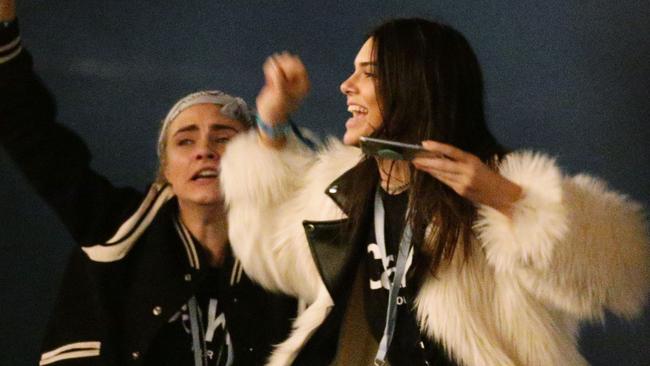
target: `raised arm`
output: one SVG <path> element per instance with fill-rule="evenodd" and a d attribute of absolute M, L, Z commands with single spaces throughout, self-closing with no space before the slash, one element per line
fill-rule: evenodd
<path fill-rule="evenodd" d="M 269 147 L 282 148 L 286 141 L 286 134 L 280 133 L 289 129 L 288 123 L 289 115 L 297 109 L 308 92 L 310 85 L 306 68 L 298 56 L 285 52 L 268 57 L 263 66 L 265 84 L 260 91 L 256 101 L 258 113 L 258 123 L 261 141 Z"/>
<path fill-rule="evenodd" d="M 80 138 L 62 125 L 55 122 L 56 110 L 53 98 L 33 71 L 31 57 L 21 44 L 13 0 L 0 0 L 0 62 L 0 143 L 19 169 L 26 177 L 37 192 L 54 210 L 75 239 L 81 244 L 93 245 L 111 237 L 118 223 L 124 220 L 136 207 L 142 195 L 132 189 L 117 189 L 107 180 L 90 169 L 90 154 L 86 146 Z"/>

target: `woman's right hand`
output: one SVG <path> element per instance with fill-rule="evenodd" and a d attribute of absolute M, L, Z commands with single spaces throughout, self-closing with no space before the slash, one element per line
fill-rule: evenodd
<path fill-rule="evenodd" d="M 267 58 L 263 66 L 265 80 L 265 84 L 262 88 L 256 100 L 258 114 L 262 120 L 271 126 L 286 122 L 290 113 L 294 112 L 308 93 L 310 85 L 306 69 L 300 58 L 287 52 L 284 52 L 279 54 L 275 54 Z"/>

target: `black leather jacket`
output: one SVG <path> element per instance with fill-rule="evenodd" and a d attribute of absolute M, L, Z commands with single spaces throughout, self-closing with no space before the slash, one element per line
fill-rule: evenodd
<path fill-rule="evenodd" d="M 328 221 L 303 221 L 304 230 L 314 259 L 321 277 L 334 301 L 335 305 L 328 317 L 304 347 L 294 364 L 299 365 L 329 365 L 336 353 L 337 345 L 343 317 L 351 288 L 353 277 L 364 252 L 363 239 L 360 235 L 365 233 L 369 223 L 369 217 L 364 217 L 358 222 L 350 226 L 350 218 Z M 346 214 L 351 214 L 348 210 L 350 195 L 356 169 L 368 162 L 362 162 L 339 177 L 328 186 L 325 192 Z M 372 202 L 369 198 L 366 202 Z"/>
<path fill-rule="evenodd" d="M 302 221 L 306 236 L 321 278 L 336 304 L 329 316 L 301 352 L 295 364 L 300 365 L 328 365 L 335 355 L 343 318 L 351 292 L 353 280 L 361 263 L 365 249 L 364 241 L 367 231 L 371 228 L 372 212 L 370 205 L 373 201 L 373 190 L 369 190 L 368 195 L 363 201 L 366 206 L 362 208 L 363 215 L 352 226 L 349 218 L 327 221 Z M 356 182 L 360 171 L 368 171 L 366 164 L 374 164 L 373 160 L 364 160 L 340 176 L 327 187 L 325 194 L 337 204 L 348 217 L 350 214 L 352 187 Z M 449 365 L 453 364 L 447 357 L 445 352 L 425 336 L 420 335 L 407 341 L 424 353 L 424 357 L 441 365 Z M 422 365 L 428 365 L 427 360 Z"/>

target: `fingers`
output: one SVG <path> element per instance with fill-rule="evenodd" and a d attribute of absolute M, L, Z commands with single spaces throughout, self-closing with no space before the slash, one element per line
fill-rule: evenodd
<path fill-rule="evenodd" d="M 305 67 L 300 58 L 286 51 L 281 53 L 276 53 L 267 58 L 264 64 L 263 68 L 267 85 L 277 88 L 281 90 L 293 99 L 300 100 L 307 94 L 310 86 L 308 75 Z"/>
<path fill-rule="evenodd" d="M 460 168 L 458 163 L 454 161 L 445 158 L 439 157 L 417 157 L 412 160 L 413 165 L 419 168 L 443 172 L 451 174 L 460 174 Z"/>
<path fill-rule="evenodd" d="M 309 82 L 306 69 L 299 57 L 286 52 L 274 54 L 267 58 L 263 65 L 265 84 L 260 91 L 256 100 L 257 108 L 259 116 L 268 123 L 272 124 L 284 122 L 290 114 L 297 109 L 309 90 Z"/>
<path fill-rule="evenodd" d="M 291 86 L 291 92 L 294 96 L 303 97 L 308 92 L 310 84 L 306 68 L 301 60 L 297 55 L 293 55 L 287 52 L 284 52 L 279 55 L 277 59 L 284 76 Z"/>
<path fill-rule="evenodd" d="M 414 163 L 415 168 L 429 174 L 434 178 L 440 181 L 455 190 L 455 186 L 458 185 L 459 181 L 461 177 L 457 174 L 447 172 L 443 171 L 437 170 L 428 166 Z"/>
<path fill-rule="evenodd" d="M 306 69 L 300 58 L 296 55 L 291 54 L 285 51 L 281 53 L 275 53 L 267 59 L 267 62 L 271 63 L 283 78 L 290 81 L 298 81 L 307 75 Z"/>
<path fill-rule="evenodd" d="M 422 142 L 424 149 L 430 152 L 441 154 L 451 159 L 459 161 L 467 159 L 468 154 L 462 150 L 450 145 L 431 140 L 427 140 Z"/>
<path fill-rule="evenodd" d="M 459 181 L 459 176 L 456 174 L 449 173 L 422 168 L 417 168 L 424 171 L 428 173 L 437 179 L 450 186 L 452 186 L 458 183 Z"/>
<path fill-rule="evenodd" d="M 277 61 L 272 57 L 268 57 L 263 66 L 266 85 L 272 88 L 284 89 L 285 82 L 286 78 L 280 67 Z"/>
<path fill-rule="evenodd" d="M 458 181 L 460 174 L 460 170 L 456 167 L 454 162 L 443 158 L 417 158 L 412 160 L 412 163 L 416 169 L 424 171 L 441 180 Z"/>
<path fill-rule="evenodd" d="M 415 168 L 429 174 L 436 179 L 447 185 L 460 195 L 464 197 L 471 193 L 475 189 L 476 181 L 476 167 L 474 163 L 473 155 L 465 153 L 460 150 L 448 145 L 440 144 L 444 146 L 429 146 L 433 149 L 426 149 L 437 154 L 445 154 L 445 157 L 417 157 L 411 161 Z M 450 155 L 459 160 L 453 160 L 446 157 Z"/>

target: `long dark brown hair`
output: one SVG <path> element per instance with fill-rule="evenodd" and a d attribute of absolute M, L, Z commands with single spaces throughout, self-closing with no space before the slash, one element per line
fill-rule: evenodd
<path fill-rule="evenodd" d="M 424 140 L 433 140 L 449 144 L 475 155 L 485 163 L 491 166 L 505 154 L 505 150 L 490 132 L 486 124 L 483 100 L 483 79 L 478 60 L 466 39 L 457 31 L 446 25 L 418 18 L 391 20 L 382 24 L 369 33 L 368 37 L 373 39 L 373 57 L 375 61 L 376 91 L 384 123 L 372 136 L 376 137 L 417 144 Z M 426 173 L 411 168 L 411 188 L 409 192 L 409 214 L 406 222 L 413 228 L 413 243 L 418 251 L 411 274 L 416 278 L 423 279 L 421 275 L 428 271 L 435 275 L 442 263 L 450 262 L 455 255 L 460 253 L 467 258 L 472 252 L 472 224 L 476 217 L 476 207 L 447 186 Z M 367 192 L 377 185 L 376 164 L 365 164 L 365 168 L 359 169 L 355 191 Z M 352 201 L 350 209 L 352 218 L 362 215 L 361 209 L 368 206 Z M 368 194 L 356 194 L 357 199 L 368 199 Z M 432 223 L 433 233 L 427 234 L 426 229 Z M 374 165 L 375 173 L 371 174 L 367 165 Z M 462 251 L 457 250 L 458 243 L 462 246 Z"/>

